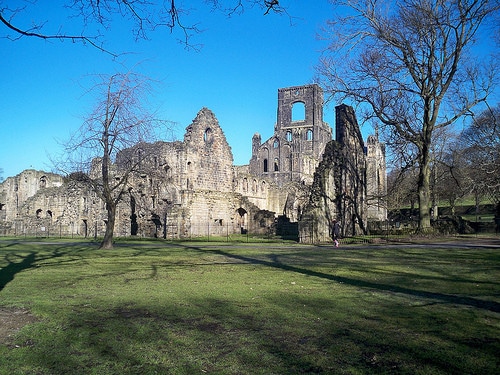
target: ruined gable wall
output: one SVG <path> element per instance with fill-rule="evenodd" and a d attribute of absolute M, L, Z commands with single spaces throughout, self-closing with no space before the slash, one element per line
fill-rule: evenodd
<path fill-rule="evenodd" d="M 186 130 L 184 141 L 186 148 L 186 160 L 188 171 L 188 178 L 191 184 L 188 189 L 228 192 L 233 192 L 233 157 L 231 149 L 222 130 L 219 125 L 218 121 L 212 111 L 207 108 L 203 108 L 198 114 L 191 125 Z"/>

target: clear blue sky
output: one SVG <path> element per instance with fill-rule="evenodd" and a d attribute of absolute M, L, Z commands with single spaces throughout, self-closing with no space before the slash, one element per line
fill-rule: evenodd
<path fill-rule="evenodd" d="M 179 33 L 172 35 L 165 31 L 150 34 L 150 40 L 135 42 L 124 20 L 112 23 L 112 28 L 104 37 L 108 49 L 118 52 L 134 52 L 118 59 L 129 68 L 140 62 L 139 72 L 161 82 L 152 101 L 164 119 L 177 122 L 177 137 L 182 139 L 184 131 L 202 107 L 208 107 L 215 113 L 233 151 L 235 165 L 247 164 L 251 156 L 251 137 L 258 131 L 264 140 L 272 135 L 276 117 L 278 88 L 311 83 L 314 75 L 314 67 L 325 44 L 316 38 L 316 34 L 327 19 L 333 17 L 329 0 L 290 1 L 289 15 L 297 17 L 291 20 L 285 15 L 263 15 L 261 10 L 247 8 L 244 14 L 228 18 L 220 13 L 193 10 L 186 21 L 198 21 L 203 32 L 192 37 L 191 42 L 204 45 L 200 51 L 186 50 L 178 41 Z M 92 86 L 88 74 L 111 74 L 124 69 L 108 55 L 93 48 L 76 43 L 24 38 L 16 41 L 0 39 L 2 54 L 0 65 L 2 76 L 0 94 L 0 165 L 5 179 L 29 168 L 51 171 L 50 155 L 58 154 L 60 148 L 57 139 L 64 139 L 79 127 L 84 116 L 92 110 L 93 98 L 83 94 Z M 21 20 L 26 24 L 33 19 L 47 22 L 45 32 L 72 24 L 52 1 L 43 9 L 45 1 L 41 0 L 41 7 Z M 325 110 L 325 120 L 333 126 L 333 105 Z M 5 35 L 5 29 L 0 29 L 1 35 Z"/>
<path fill-rule="evenodd" d="M 86 114 L 91 112 L 96 99 L 84 93 L 94 85 L 88 75 L 124 72 L 139 64 L 138 72 L 160 82 L 151 102 L 164 119 L 177 123 L 177 138 L 182 139 L 184 131 L 202 107 L 208 107 L 215 113 L 232 149 L 235 165 L 247 164 L 251 156 L 251 140 L 254 133 L 259 131 L 264 141 L 272 135 L 276 120 L 277 92 L 279 88 L 311 83 L 314 76 L 314 67 L 327 43 L 316 38 L 325 21 L 335 16 L 328 0 L 282 0 L 290 16 L 270 14 L 264 17 L 261 9 L 247 8 L 244 14 L 228 18 L 223 13 L 210 12 L 202 0 L 185 0 L 195 8 L 183 19 L 187 24 L 196 23 L 203 32 L 192 37 L 192 44 L 203 44 L 201 51 L 187 50 L 177 40 L 183 35 L 178 31 L 172 34 L 165 30 L 149 34 L 150 39 L 136 42 L 126 21 L 117 17 L 103 37 L 105 47 L 114 52 L 131 52 L 115 60 L 95 48 L 76 43 L 24 38 L 14 41 L 4 39 L 7 29 L 0 24 L 0 70 L 2 77 L 0 84 L 0 163 L 4 178 L 14 176 L 28 168 L 50 171 L 52 167 L 49 156 L 61 153 L 58 140 L 64 140 L 80 126 Z M 81 23 L 69 18 L 60 4 L 72 2 L 61 0 L 39 0 L 36 7 L 27 6 L 30 12 L 21 14 L 14 20 L 26 28 L 33 21 L 46 22 L 44 31 L 49 34 L 60 28 L 76 34 L 82 33 Z M 334 127 L 333 110 L 336 102 L 325 107 L 324 120 Z M 364 139 L 373 129 L 363 128 Z"/>

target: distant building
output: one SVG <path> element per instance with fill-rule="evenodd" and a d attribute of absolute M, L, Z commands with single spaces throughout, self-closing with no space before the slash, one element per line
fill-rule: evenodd
<path fill-rule="evenodd" d="M 259 133 L 252 137 L 252 156 L 248 165 L 234 167 L 232 151 L 214 114 L 207 108 L 201 109 L 185 133 L 183 141 L 139 144 L 118 154 L 113 170 L 118 176 L 130 162 L 140 166 L 130 179 L 128 193 L 117 207 L 115 235 L 174 238 L 241 233 L 279 234 L 294 237 L 303 242 L 329 241 L 329 220 L 334 217 L 343 222 L 343 234 L 347 235 L 364 232 L 367 220 L 385 220 L 387 211 L 385 205 L 386 183 L 385 150 L 376 135 L 368 137 L 368 144 L 364 145 L 353 109 L 344 105 L 336 107 L 336 140 L 332 140 L 332 130 L 323 120 L 323 92 L 317 84 L 279 89 L 277 119 L 273 135 L 262 143 Z M 81 182 L 39 171 L 27 170 L 0 183 L 0 234 L 22 235 L 102 236 L 105 230 L 106 211 L 103 203 L 92 190 Z"/>

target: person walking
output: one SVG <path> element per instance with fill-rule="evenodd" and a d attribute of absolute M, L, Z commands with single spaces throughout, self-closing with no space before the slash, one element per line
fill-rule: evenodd
<path fill-rule="evenodd" d="M 332 220 L 331 235 L 333 240 L 335 244 L 335 247 L 338 248 L 339 246 L 340 227 L 340 226 L 339 222 L 335 219 Z"/>

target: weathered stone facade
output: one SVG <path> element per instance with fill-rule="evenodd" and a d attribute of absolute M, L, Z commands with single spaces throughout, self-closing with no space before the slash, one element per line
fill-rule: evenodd
<path fill-rule="evenodd" d="M 119 153 L 112 171 L 119 176 L 131 161 L 141 165 L 129 178 L 128 192 L 117 207 L 115 235 L 175 238 L 242 233 L 281 233 L 284 229 L 280 225 L 284 223 L 303 241 L 328 241 L 328 222 L 333 216 L 347 222 L 343 229 L 344 235 L 364 231 L 366 218 L 385 219 L 385 208 L 382 203 L 385 191 L 385 154 L 383 145 L 372 135 L 365 149 L 352 107 L 340 106 L 336 109 L 336 141 L 332 141 L 332 130 L 323 120 L 323 93 L 318 84 L 279 89 L 277 119 L 273 136 L 262 143 L 259 133 L 252 138 L 252 156 L 248 165 L 234 167 L 232 151 L 214 114 L 207 108 L 202 108 L 186 130 L 183 141 L 140 144 Z M 26 235 L 101 236 L 105 230 L 106 211 L 103 203 L 91 189 L 80 182 L 43 172 L 28 170 L 16 176 L 7 178 L 0 186 L 0 234 Z M 368 196 L 377 194 L 377 199 L 370 200 Z M 298 105 L 299 113 L 293 113 Z"/>
<path fill-rule="evenodd" d="M 374 192 L 380 193 L 386 191 L 386 181 L 385 152 L 384 145 L 380 143 L 376 137 L 371 136 L 369 144 L 366 148 L 352 107 L 341 105 L 336 107 L 336 139 L 329 142 L 323 154 L 323 159 L 317 169 L 308 202 L 299 221 L 300 238 L 302 242 L 321 242 L 328 241 L 330 237 L 330 227 L 333 219 L 340 221 L 341 236 L 352 236 L 358 234 L 366 233 L 368 219 L 376 221 L 385 220 L 386 216 L 385 195 L 372 196 Z M 379 177 L 374 180 L 373 176 Z"/>

